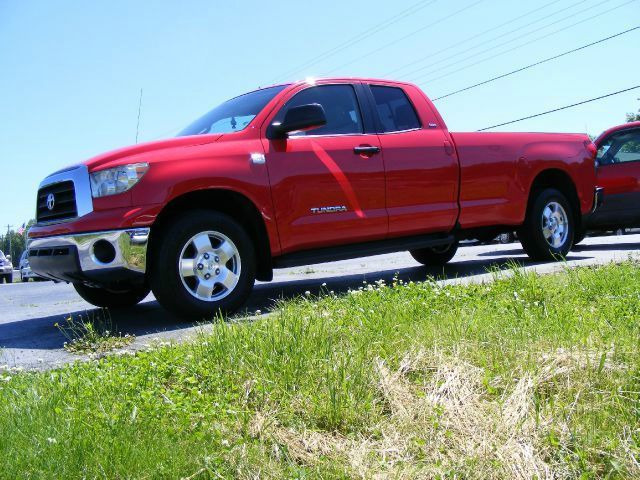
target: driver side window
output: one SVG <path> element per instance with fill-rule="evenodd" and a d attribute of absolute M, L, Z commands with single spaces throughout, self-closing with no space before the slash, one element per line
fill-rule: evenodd
<path fill-rule="evenodd" d="M 640 129 L 624 131 L 612 135 L 602 143 L 598 151 L 597 160 L 603 165 L 640 161 Z"/>
<path fill-rule="evenodd" d="M 320 104 L 324 109 L 327 121 L 326 125 L 307 131 L 290 132 L 289 137 L 303 136 L 359 134 L 363 133 L 362 118 L 353 86 L 346 85 L 323 85 L 308 88 L 298 93 L 283 106 L 274 119 L 275 122 L 282 122 L 289 108 L 310 104 Z"/>

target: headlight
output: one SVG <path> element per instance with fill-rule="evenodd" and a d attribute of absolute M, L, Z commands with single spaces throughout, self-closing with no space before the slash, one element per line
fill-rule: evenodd
<path fill-rule="evenodd" d="M 92 196 L 96 198 L 108 196 L 124 192 L 133 187 L 144 175 L 150 166 L 146 163 L 136 163 L 98 171 L 90 174 Z"/>

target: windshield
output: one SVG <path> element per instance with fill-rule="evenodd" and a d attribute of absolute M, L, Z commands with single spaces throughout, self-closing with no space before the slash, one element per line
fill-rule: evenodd
<path fill-rule="evenodd" d="M 181 131 L 177 136 L 182 136 L 221 133 L 230 133 L 243 130 L 267 104 L 273 98 L 287 86 L 285 85 L 266 88 L 251 92 L 234 98 L 223 103 L 206 114 Z"/>

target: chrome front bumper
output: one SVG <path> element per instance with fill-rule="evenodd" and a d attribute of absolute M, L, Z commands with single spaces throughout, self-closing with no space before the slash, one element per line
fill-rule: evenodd
<path fill-rule="evenodd" d="M 91 284 L 103 285 L 135 278 L 143 278 L 146 271 L 147 250 L 150 228 L 131 229 L 97 232 L 31 239 L 28 246 L 30 267 L 34 272 L 43 277 L 70 282 L 81 282 Z"/>

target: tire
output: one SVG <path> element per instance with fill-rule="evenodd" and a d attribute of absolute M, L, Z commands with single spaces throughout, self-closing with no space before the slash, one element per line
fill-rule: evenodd
<path fill-rule="evenodd" d="M 584 228 L 576 228 L 574 235 L 574 239 L 573 244 L 574 246 L 579 244 L 580 243 L 585 239 L 587 232 Z"/>
<path fill-rule="evenodd" d="M 575 226 L 574 210 L 565 196 L 558 190 L 549 188 L 537 192 L 529 206 L 525 220 L 518 233 L 523 248 L 531 259 L 544 261 L 556 261 L 566 256 L 573 245 Z"/>
<path fill-rule="evenodd" d="M 501 234 L 496 237 L 499 243 L 502 244 L 507 244 L 512 243 L 515 241 L 515 237 L 513 233 L 511 232 L 507 232 Z"/>
<path fill-rule="evenodd" d="M 107 289 L 90 287 L 80 283 L 74 283 L 73 285 L 78 294 L 86 301 L 97 307 L 115 309 L 131 307 L 135 306 L 149 294 L 150 288 L 146 285 L 136 286 L 128 290 L 120 291 L 112 291 Z"/>
<path fill-rule="evenodd" d="M 175 219 L 161 232 L 162 240 L 154 249 L 150 277 L 151 288 L 158 301 L 168 310 L 180 317 L 211 320 L 216 314 L 228 314 L 238 309 L 249 298 L 255 279 L 256 263 L 254 246 L 244 228 L 227 215 L 218 212 L 206 210 L 195 210 Z"/>
<path fill-rule="evenodd" d="M 6 283 L 9 284 L 13 283 L 13 275 L 14 274 L 10 273 L 5 276 Z"/>
<path fill-rule="evenodd" d="M 440 247 L 422 248 L 424 249 L 411 250 L 410 253 L 416 261 L 426 266 L 442 266 L 448 263 L 455 255 L 458 248 L 459 242 L 457 240 L 451 244 Z"/>

